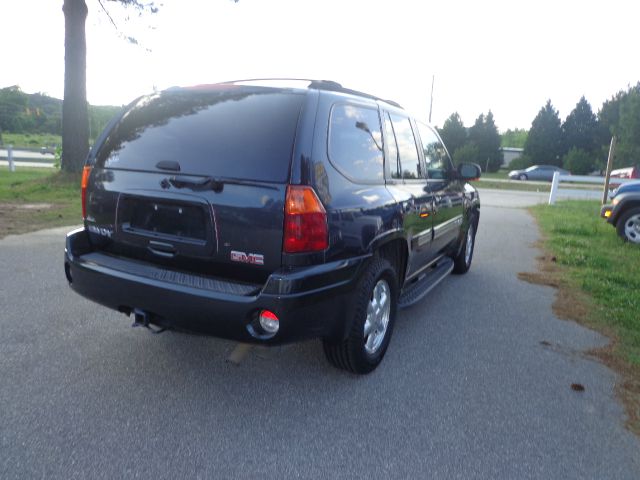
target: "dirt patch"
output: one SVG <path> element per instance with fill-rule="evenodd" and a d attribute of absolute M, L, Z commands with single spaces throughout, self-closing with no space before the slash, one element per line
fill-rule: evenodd
<path fill-rule="evenodd" d="M 14 205 L 16 209 L 21 210 L 19 209 L 30 210 L 35 210 L 39 211 L 42 210 L 51 209 L 53 206 L 53 204 L 47 203 L 33 203 L 29 204 L 24 204 Z M 2 205 L 3 204 L 0 204 L 0 209 Z M 5 204 L 8 205 L 12 205 L 10 204 Z"/>
<path fill-rule="evenodd" d="M 24 233 L 62 224 L 64 224 L 65 216 L 64 205 L 48 203 L 28 203 L 24 204 L 0 202 L 0 239 L 10 234 L 17 234 Z"/>
<path fill-rule="evenodd" d="M 538 272 L 523 272 L 518 274 L 518 278 L 533 284 L 548 286 L 557 289 L 556 298 L 553 305 L 553 312 L 560 318 L 574 321 L 606 336 L 612 341 L 604 347 L 593 349 L 583 353 L 599 360 L 618 374 L 619 378 L 615 387 L 615 393 L 623 404 L 627 415 L 626 427 L 640 437 L 640 367 L 629 362 L 620 350 L 618 340 L 614 332 L 595 320 L 593 316 L 598 314 L 598 310 L 588 296 L 578 288 L 566 281 L 562 271 L 562 267 L 557 264 L 554 256 L 546 251 L 543 256 L 538 257 Z M 535 246 L 544 251 L 543 245 L 539 241 Z"/>

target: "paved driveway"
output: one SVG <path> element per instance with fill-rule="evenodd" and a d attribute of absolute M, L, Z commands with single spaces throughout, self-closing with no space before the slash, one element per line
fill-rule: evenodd
<path fill-rule="evenodd" d="M 482 211 L 475 262 L 468 275 L 449 277 L 421 303 L 400 314 L 388 354 L 380 368 L 368 377 L 357 377 L 333 369 L 324 360 L 319 341 L 271 349 L 255 348 L 239 367 L 224 362 L 235 345 L 227 341 L 170 333 L 155 335 L 130 327 L 126 317 L 89 303 L 68 290 L 62 270 L 63 234 L 57 231 L 6 238 L 0 245 L 0 478 L 441 478 L 640 479 L 640 442 L 623 428 L 623 412 L 613 393 L 615 375 L 580 352 L 605 343 L 605 339 L 573 323 L 556 319 L 551 311 L 554 290 L 518 281 L 517 272 L 534 270 L 537 251 L 531 246 L 539 234 L 525 210 L 492 206 L 489 200 Z M 569 388 L 575 381 L 587 387 L 581 394 Z"/>

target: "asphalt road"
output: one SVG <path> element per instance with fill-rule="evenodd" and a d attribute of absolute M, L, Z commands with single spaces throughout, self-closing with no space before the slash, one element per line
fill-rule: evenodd
<path fill-rule="evenodd" d="M 517 272 L 534 270 L 537 251 L 531 246 L 539 234 L 525 210 L 504 207 L 507 201 L 487 198 L 482 213 L 474 264 L 468 275 L 447 277 L 422 303 L 401 312 L 386 359 L 373 374 L 361 378 L 330 368 L 317 341 L 271 349 L 255 348 L 239 367 L 224 361 L 235 346 L 228 341 L 171 333 L 155 335 L 129 327 L 129 319 L 84 300 L 67 288 L 62 268 L 63 232 L 59 230 L 6 238 L 0 244 L 0 479 L 34 478 L 254 478 L 631 479 L 640 479 L 640 441 L 623 428 L 623 410 L 613 394 L 615 374 L 580 352 L 605 343 L 605 339 L 573 323 L 557 319 L 551 311 L 554 290 L 518 281 Z M 585 392 L 572 391 L 571 383 L 583 383 Z"/>

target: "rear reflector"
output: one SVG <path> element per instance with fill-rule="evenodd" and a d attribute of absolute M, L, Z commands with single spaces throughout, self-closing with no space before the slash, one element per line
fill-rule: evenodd
<path fill-rule="evenodd" d="M 285 208 L 284 234 L 283 249 L 285 253 L 291 253 L 312 252 L 325 250 L 328 246 L 328 232 L 326 211 L 312 188 L 308 186 L 294 186 L 290 185 L 287 189 Z"/>
<path fill-rule="evenodd" d="M 260 325 L 265 332 L 270 334 L 274 334 L 278 332 L 279 328 L 279 320 L 277 316 L 272 312 L 268 310 L 262 310 L 259 315 L 259 321 Z"/>
<path fill-rule="evenodd" d="M 82 174 L 81 187 L 82 216 L 84 220 L 86 217 L 86 191 L 88 184 L 89 177 L 91 172 L 91 166 L 84 166 Z"/>

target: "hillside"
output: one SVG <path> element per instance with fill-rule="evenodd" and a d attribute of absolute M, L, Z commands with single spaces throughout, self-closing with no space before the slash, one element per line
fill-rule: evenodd
<path fill-rule="evenodd" d="M 17 85 L 4 88 L 0 88 L 0 133 L 31 134 L 51 134 L 59 136 L 62 132 L 62 100 L 51 97 L 41 93 L 30 94 L 21 91 Z M 111 117 L 121 109 L 117 106 L 95 106 L 89 105 L 90 133 L 92 138 L 99 134 Z"/>

